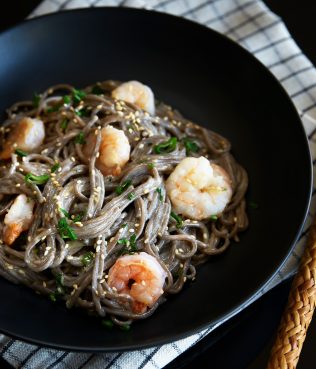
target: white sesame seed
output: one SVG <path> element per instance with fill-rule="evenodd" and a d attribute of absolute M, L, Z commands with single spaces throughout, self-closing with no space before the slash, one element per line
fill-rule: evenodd
<path fill-rule="evenodd" d="M 99 244 L 96 248 L 96 252 L 99 253 L 100 252 L 100 248 Z"/>
<path fill-rule="evenodd" d="M 17 182 L 16 187 L 20 187 L 21 185 L 22 184 L 18 183 Z"/>
<path fill-rule="evenodd" d="M 136 142 L 140 140 L 140 138 L 138 137 L 136 137 L 135 136 L 134 141 L 136 141 Z"/>
<path fill-rule="evenodd" d="M 142 279 L 141 283 L 144 287 L 146 284 L 147 283 L 143 280 Z"/>
<path fill-rule="evenodd" d="M 135 227 L 139 227 L 139 223 L 135 223 Z"/>
<path fill-rule="evenodd" d="M 116 287 L 112 287 L 113 291 L 117 292 L 115 291 L 117 291 Z"/>
<path fill-rule="evenodd" d="M 96 157 L 97 158 L 99 158 L 100 154 L 101 153 L 97 152 Z"/>
<path fill-rule="evenodd" d="M 147 237 L 144 241 L 145 245 L 146 244 L 150 241 L 149 240 Z"/>
<path fill-rule="evenodd" d="M 101 259 L 104 260 L 105 259 L 105 255 L 103 254 L 101 254 Z"/>
<path fill-rule="evenodd" d="M 187 279 L 187 277 L 184 277 L 183 280 L 185 283 Z"/>
<path fill-rule="evenodd" d="M 131 233 L 134 233 L 136 231 L 133 229 L 129 229 L 130 234 Z"/>
<path fill-rule="evenodd" d="M 98 240 L 96 243 L 97 245 L 101 245 L 102 244 L 102 240 Z"/>
<path fill-rule="evenodd" d="M 144 148 L 144 144 L 142 142 L 139 146 L 140 149 Z"/>
<path fill-rule="evenodd" d="M 103 279 L 100 280 L 100 283 L 104 283 L 105 281 L 104 277 Z"/>
<path fill-rule="evenodd" d="M 76 289 L 78 289 L 78 285 L 77 284 L 73 284 L 73 288 Z"/>
<path fill-rule="evenodd" d="M 43 287 L 46 287 L 46 283 L 47 282 L 43 281 Z"/>
<path fill-rule="evenodd" d="M 75 162 L 76 160 L 72 155 L 71 160 L 71 161 Z"/>

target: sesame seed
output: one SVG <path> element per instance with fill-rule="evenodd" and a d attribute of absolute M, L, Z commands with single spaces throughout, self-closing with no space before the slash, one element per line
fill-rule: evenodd
<path fill-rule="evenodd" d="M 144 287 L 146 284 L 147 283 L 143 280 L 142 279 L 141 283 Z"/>
<path fill-rule="evenodd" d="M 25 275 L 25 274 L 24 270 L 20 269 L 18 271 L 20 274 Z"/>
<path fill-rule="evenodd" d="M 38 192 L 34 190 L 33 193 L 34 194 L 36 195 L 37 193 Z"/>
<path fill-rule="evenodd" d="M 65 249 L 68 249 L 69 248 L 69 244 L 67 242 L 65 245 Z"/>
<path fill-rule="evenodd" d="M 72 155 L 71 160 L 71 161 L 75 162 L 76 160 Z"/>
<path fill-rule="evenodd" d="M 139 223 L 135 223 L 135 227 L 138 227 L 139 225 Z"/>
<path fill-rule="evenodd" d="M 140 138 L 138 137 L 136 137 L 135 136 L 134 141 L 136 141 L 136 142 L 140 140 Z"/>
<path fill-rule="evenodd" d="M 8 264 L 8 268 L 9 270 L 13 270 L 14 268 L 12 265 Z"/>
<path fill-rule="evenodd" d="M 133 229 L 129 229 L 130 234 L 131 233 L 134 233 L 135 230 Z"/>
<path fill-rule="evenodd" d="M 44 241 L 46 238 L 46 236 L 45 236 L 41 238 L 41 241 Z"/>
<path fill-rule="evenodd" d="M 60 147 L 62 145 L 61 142 L 57 142 L 56 145 L 58 147 Z"/>
<path fill-rule="evenodd" d="M 114 238 L 113 236 L 110 240 L 111 243 L 114 239 Z"/>
<path fill-rule="evenodd" d="M 192 223 L 197 224 L 198 222 L 199 221 L 193 220 Z"/>
<path fill-rule="evenodd" d="M 147 237 L 144 241 L 145 245 L 146 244 L 150 241 L 149 240 Z"/>
<path fill-rule="evenodd" d="M 207 233 L 203 233 L 203 238 L 206 239 L 207 239 Z"/>
<path fill-rule="evenodd" d="M 99 158 L 100 154 L 101 153 L 97 152 L 96 157 L 97 158 Z"/>
<path fill-rule="evenodd" d="M 17 148 L 18 144 L 17 146 L 17 143 L 14 143 L 13 146 L 15 148 Z"/>
<path fill-rule="evenodd" d="M 16 187 L 20 187 L 21 185 L 22 184 L 18 183 L 17 182 Z"/>
<path fill-rule="evenodd" d="M 102 244 L 102 240 L 99 240 L 95 243 L 98 245 Z"/>
<path fill-rule="evenodd" d="M 104 105 L 100 104 L 99 105 L 98 104 L 96 108 L 98 109 L 102 109 L 102 106 Z"/>
<path fill-rule="evenodd" d="M 187 277 L 184 277 L 183 280 L 185 283 L 187 279 Z"/>
<path fill-rule="evenodd" d="M 96 290 L 94 291 L 97 296 L 99 295 L 98 291 Z"/>
<path fill-rule="evenodd" d="M 99 244 L 96 248 L 96 252 L 99 253 L 100 252 L 100 248 Z"/>
<path fill-rule="evenodd" d="M 233 219 L 236 224 L 237 221 L 237 217 L 234 217 Z"/>
<path fill-rule="evenodd" d="M 181 248 L 179 248 L 179 252 L 181 252 L 182 254 L 183 250 L 182 248 Z"/>
<path fill-rule="evenodd" d="M 144 148 L 144 144 L 142 142 L 139 146 L 140 149 Z"/>
<path fill-rule="evenodd" d="M 184 265 L 181 263 L 180 264 L 180 268 L 183 268 Z"/>
<path fill-rule="evenodd" d="M 117 292 L 117 291 L 116 287 L 112 287 L 113 291 Z"/>
<path fill-rule="evenodd" d="M 99 283 L 104 283 L 105 281 L 105 279 L 104 278 L 100 280 Z"/>
<path fill-rule="evenodd" d="M 144 194 L 148 194 L 149 192 L 148 188 L 147 190 L 146 188 L 144 191 Z"/>
<path fill-rule="evenodd" d="M 46 283 L 47 282 L 43 281 L 43 287 L 46 287 Z"/>
<path fill-rule="evenodd" d="M 73 288 L 76 289 L 78 289 L 78 285 L 77 284 L 73 284 Z"/>
<path fill-rule="evenodd" d="M 105 275 L 105 279 L 109 278 L 108 277 L 108 275 Z"/>
<path fill-rule="evenodd" d="M 101 254 L 101 259 L 104 260 L 105 259 L 105 255 L 103 254 Z"/>

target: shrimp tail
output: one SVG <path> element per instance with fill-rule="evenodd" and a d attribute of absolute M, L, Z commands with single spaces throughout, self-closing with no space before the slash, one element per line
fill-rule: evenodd
<path fill-rule="evenodd" d="M 19 236 L 22 232 L 23 231 L 23 227 L 22 224 L 18 223 L 13 223 L 4 227 L 3 240 L 6 244 L 10 246 Z"/>

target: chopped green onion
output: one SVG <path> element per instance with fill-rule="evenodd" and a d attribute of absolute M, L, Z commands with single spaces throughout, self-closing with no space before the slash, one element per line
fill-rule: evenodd
<path fill-rule="evenodd" d="M 81 221 L 81 220 L 83 217 L 84 213 L 82 211 L 82 213 L 74 215 L 71 216 L 72 221 L 75 223 Z"/>
<path fill-rule="evenodd" d="M 77 109 L 75 109 L 75 114 L 80 117 L 88 117 L 90 114 L 87 108 L 83 108 L 79 110 Z"/>
<path fill-rule="evenodd" d="M 194 152 L 194 153 L 198 151 L 199 150 L 199 146 L 193 141 L 187 137 L 185 138 L 184 138 L 183 142 L 186 149 L 186 154 L 188 155 L 191 153 L 189 152 Z"/>
<path fill-rule="evenodd" d="M 59 273 L 55 276 L 56 284 L 60 286 L 64 286 L 64 275 L 63 273 Z"/>
<path fill-rule="evenodd" d="M 121 326 L 120 325 L 120 329 L 123 331 L 129 331 L 131 327 L 129 324 L 125 324 Z"/>
<path fill-rule="evenodd" d="M 56 300 L 56 293 L 49 293 L 49 295 L 48 295 L 50 300 L 53 302 L 56 302 L 57 298 Z"/>
<path fill-rule="evenodd" d="M 23 157 L 27 156 L 29 154 L 24 151 L 20 149 L 16 149 L 15 152 L 18 156 Z"/>
<path fill-rule="evenodd" d="M 64 218 L 64 217 L 60 219 L 58 223 L 58 229 L 60 234 L 63 239 L 66 239 L 77 240 L 78 238 L 74 231 L 68 224 L 66 218 Z"/>
<path fill-rule="evenodd" d="M 128 200 L 133 200 L 135 197 L 135 193 L 131 192 L 127 197 L 128 197 Z"/>
<path fill-rule="evenodd" d="M 73 89 L 73 100 L 75 104 L 79 104 L 81 100 L 82 100 L 86 97 L 86 93 L 84 91 L 76 89 Z"/>
<path fill-rule="evenodd" d="M 85 143 L 85 139 L 84 134 L 85 133 L 81 132 L 75 137 L 75 143 L 79 144 L 83 144 Z"/>
<path fill-rule="evenodd" d="M 26 182 L 35 184 L 40 185 L 45 184 L 50 178 L 50 176 L 46 174 L 38 176 L 31 173 L 27 173 L 24 178 Z"/>
<path fill-rule="evenodd" d="M 118 242 L 119 244 L 126 245 L 119 253 L 120 255 L 131 254 L 135 254 L 133 253 L 137 252 L 136 239 L 136 234 L 134 234 L 130 237 L 129 241 L 125 238 L 119 239 Z"/>
<path fill-rule="evenodd" d="M 122 183 L 122 185 L 118 186 L 115 191 L 116 191 L 117 194 L 120 195 L 132 184 L 132 180 L 129 179 Z"/>
<path fill-rule="evenodd" d="M 40 105 L 39 104 L 41 97 L 39 94 L 35 93 L 34 92 L 32 102 L 34 107 L 36 108 Z"/>
<path fill-rule="evenodd" d="M 60 208 L 60 210 L 69 220 L 71 218 L 70 214 L 64 209 L 62 208 Z"/>
<path fill-rule="evenodd" d="M 81 261 L 82 265 L 84 266 L 88 266 L 91 262 L 93 260 L 94 254 L 90 251 L 88 252 L 82 256 Z"/>
<path fill-rule="evenodd" d="M 159 200 L 162 201 L 163 200 L 162 189 L 160 188 L 156 188 L 156 191 L 159 195 Z"/>
<path fill-rule="evenodd" d="M 112 320 L 110 319 L 103 319 L 101 322 L 102 325 L 107 328 L 111 328 L 109 329 L 113 328 L 114 324 Z"/>
<path fill-rule="evenodd" d="M 181 218 L 182 217 L 173 212 L 171 212 L 170 215 L 175 221 L 176 219 L 176 227 L 178 228 L 182 228 L 183 226 L 183 219 Z"/>
<path fill-rule="evenodd" d="M 57 163 L 53 165 L 51 169 L 51 173 L 55 173 L 60 167 L 60 163 Z"/>
<path fill-rule="evenodd" d="M 66 130 L 66 129 L 68 125 L 69 121 L 66 117 L 65 120 L 64 118 L 60 125 L 60 127 L 62 130 Z"/>
<path fill-rule="evenodd" d="M 63 95 L 63 100 L 64 104 L 70 104 L 71 102 L 71 97 L 69 95 L 65 95 L 64 97 Z"/>
<path fill-rule="evenodd" d="M 154 163 L 148 163 L 147 166 L 149 170 L 151 170 L 155 167 Z"/>
<path fill-rule="evenodd" d="M 175 137 L 171 137 L 170 139 L 160 144 L 154 146 L 154 152 L 157 154 L 162 154 L 169 153 L 175 150 L 176 148 L 177 142 L 177 138 Z"/>
<path fill-rule="evenodd" d="M 104 90 L 98 85 L 94 85 L 91 91 L 92 95 L 93 94 L 99 95 L 104 93 Z"/>
<path fill-rule="evenodd" d="M 217 215 L 212 215 L 210 218 L 211 221 L 216 221 L 218 219 Z"/>
<path fill-rule="evenodd" d="M 249 206 L 253 209 L 257 209 L 259 206 L 257 203 L 253 202 L 249 202 Z"/>

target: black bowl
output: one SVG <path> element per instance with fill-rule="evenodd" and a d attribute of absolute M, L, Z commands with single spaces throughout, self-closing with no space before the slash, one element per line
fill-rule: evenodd
<path fill-rule="evenodd" d="M 294 246 L 306 217 L 311 193 L 311 160 L 307 140 L 298 115 L 291 101 L 279 83 L 265 67 L 241 47 L 219 34 L 198 24 L 172 16 L 148 11 L 117 8 L 106 8 L 65 12 L 43 17 L 24 23 L 0 35 L 0 112 L 15 101 L 31 97 L 34 91 L 41 91 L 51 84 L 67 82 L 79 87 L 101 80 L 112 79 L 126 80 L 137 79 L 151 86 L 157 97 L 177 108 L 187 117 L 225 136 L 232 142 L 234 155 L 249 172 L 250 184 L 247 199 L 259 204 L 259 209 L 249 209 L 250 227 L 242 236 L 239 244 L 234 244 L 222 255 L 214 258 L 199 268 L 196 282 L 189 285 L 179 294 L 170 298 L 151 318 L 134 324 L 130 332 L 108 331 L 102 327 L 99 320 L 54 304 L 25 287 L 13 285 L 1 278 L 0 330 L 6 334 L 31 342 L 63 349 L 94 351 L 127 350 L 157 345 L 184 337 L 216 323 L 239 311 L 277 272 Z"/>

